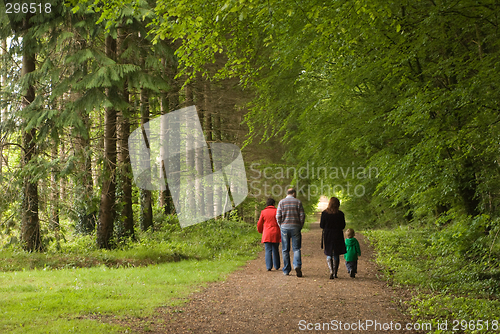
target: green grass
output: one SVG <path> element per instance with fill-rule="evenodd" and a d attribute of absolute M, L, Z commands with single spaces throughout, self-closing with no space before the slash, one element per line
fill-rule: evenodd
<path fill-rule="evenodd" d="M 60 333 L 69 331 L 85 333 L 121 332 L 124 328 L 103 323 L 98 320 L 93 320 L 92 316 L 110 315 L 142 317 L 151 314 L 157 307 L 174 305 L 179 302 L 179 298 L 184 298 L 190 293 L 196 291 L 206 282 L 217 281 L 244 263 L 245 258 L 238 259 L 210 260 L 192 260 L 135 268 L 127 268 L 111 269 L 107 267 L 85 268 L 57 270 L 38 270 L 2 273 L 0 277 L 0 302 L 1 306 L 0 333 Z"/>
<path fill-rule="evenodd" d="M 58 251 L 51 249 L 45 254 L 28 254 L 15 249 L 0 252 L 0 265 L 3 271 L 0 275 L 0 333 L 125 333 L 129 328 L 119 325 L 120 321 L 109 323 L 106 319 L 134 319 L 140 324 L 140 319 L 153 313 L 157 307 L 178 305 L 183 302 L 190 293 L 197 291 L 207 283 L 220 280 L 243 264 L 260 250 L 260 235 L 256 231 L 255 226 L 239 222 L 221 221 L 212 221 L 182 229 L 175 226 L 162 226 L 160 231 L 143 233 L 139 242 L 129 242 L 114 250 L 97 250 L 91 237 L 81 237 L 61 245 Z"/>
<path fill-rule="evenodd" d="M 223 220 L 211 220 L 182 229 L 176 224 L 165 224 L 158 226 L 158 230 L 145 232 L 137 231 L 138 241 L 129 241 L 121 243 L 116 249 L 110 250 L 97 249 L 94 235 L 76 235 L 69 237 L 67 242 L 52 242 L 45 253 L 26 253 L 18 247 L 8 247 L 0 252 L 0 271 L 17 271 L 33 269 L 57 269 L 105 266 L 116 268 L 121 267 L 133 267 L 156 264 L 174 262 L 185 259 L 215 259 L 224 256 L 236 256 L 245 255 L 259 241 L 261 236 L 257 231 L 255 226 L 248 223 Z"/>

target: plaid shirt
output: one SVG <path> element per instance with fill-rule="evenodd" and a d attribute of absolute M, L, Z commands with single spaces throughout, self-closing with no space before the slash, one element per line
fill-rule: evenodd
<path fill-rule="evenodd" d="M 276 219 L 281 228 L 282 225 L 292 226 L 290 225 L 297 225 L 302 228 L 304 224 L 305 219 L 305 215 L 303 207 L 301 201 L 295 198 L 291 195 L 289 195 L 279 202 L 276 214 Z"/>

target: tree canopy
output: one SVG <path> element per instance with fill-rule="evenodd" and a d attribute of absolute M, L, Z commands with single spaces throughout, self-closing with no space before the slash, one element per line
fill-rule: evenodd
<path fill-rule="evenodd" d="M 137 127 L 141 127 L 151 118 L 191 103 L 199 106 L 199 114 L 208 142 L 228 140 L 245 146 L 248 166 L 257 161 L 261 167 L 292 166 L 312 173 L 296 173 L 285 182 L 307 184 L 307 193 L 302 194 L 312 205 L 320 195 L 338 195 L 344 199 L 354 218 L 368 225 L 400 222 L 446 224 L 458 217 L 484 216 L 483 231 L 498 227 L 499 183 L 499 105 L 497 89 L 500 81 L 498 23 L 499 2 L 494 0 L 416 1 L 284 1 L 233 0 L 203 1 L 73 0 L 58 8 L 60 16 L 14 17 L 13 25 L 2 24 L 1 37 L 11 41 L 2 54 L 2 124 L 13 130 L 2 132 L 2 148 L 19 149 L 15 155 L 22 166 L 19 173 L 5 174 L 26 186 L 50 181 L 51 188 L 64 193 L 66 181 L 75 184 L 76 207 L 67 210 L 69 216 L 78 217 L 79 231 L 93 231 L 97 218 L 107 216 L 106 239 L 127 229 L 132 235 L 134 214 L 144 229 L 151 227 L 155 195 L 168 215 L 174 210 L 168 191 L 160 195 L 141 192 L 131 184 L 126 137 Z M 248 214 L 262 198 L 258 196 L 242 206 Z M 33 60 L 20 77 L 20 59 Z M 12 211 L 14 199 L 4 203 Z M 55 198 L 40 206 L 51 205 Z"/>
<path fill-rule="evenodd" d="M 236 75 L 256 92 L 251 111 L 246 117 L 254 138 L 266 139 L 279 135 L 288 145 L 288 158 L 300 165 L 312 164 L 330 166 L 377 167 L 379 172 L 377 179 L 355 178 L 352 182 L 364 184 L 375 198 L 373 211 L 383 202 L 392 207 L 401 207 L 406 215 L 431 215 L 457 211 L 464 215 L 494 214 L 498 205 L 498 98 L 499 70 L 498 1 L 336 1 L 329 3 L 318 1 L 221 1 L 157 2 L 154 33 L 157 41 L 166 38 L 184 41 L 176 53 L 185 72 L 203 71 L 203 65 L 212 61 L 217 53 L 223 52 L 227 57 L 226 65 L 219 75 Z"/>

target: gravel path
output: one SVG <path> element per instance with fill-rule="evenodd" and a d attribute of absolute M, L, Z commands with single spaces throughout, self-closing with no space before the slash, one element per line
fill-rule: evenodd
<path fill-rule="evenodd" d="M 360 242 L 362 254 L 358 263 L 358 274 L 354 280 L 348 276 L 342 256 L 338 278 L 330 281 L 325 257 L 320 249 L 321 231 L 318 223 L 313 223 L 309 232 L 303 234 L 302 251 L 303 277 L 297 278 L 293 269 L 289 276 L 284 276 L 281 270 L 266 271 L 263 252 L 254 260 L 248 262 L 242 269 L 231 274 L 225 281 L 212 284 L 202 291 L 191 295 L 189 302 L 182 307 L 168 308 L 161 308 L 153 319 L 148 319 L 147 333 L 153 333 L 337 333 L 419 333 L 405 330 L 405 326 L 411 321 L 399 311 L 400 295 L 377 278 L 377 265 L 373 262 L 372 251 L 361 234 L 356 236 Z M 397 323 L 401 325 L 401 330 L 397 330 Z"/>

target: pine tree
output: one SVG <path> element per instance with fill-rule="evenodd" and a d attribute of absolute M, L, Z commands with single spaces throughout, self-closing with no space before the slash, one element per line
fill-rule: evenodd
<path fill-rule="evenodd" d="M 114 229 L 114 222 L 116 214 L 115 202 L 116 182 L 116 168 L 117 150 L 116 146 L 117 142 L 116 134 L 117 118 L 117 111 L 115 106 L 111 104 L 106 108 L 105 115 L 104 157 L 103 180 L 101 190 L 101 197 L 97 235 L 97 244 L 99 248 L 106 248 L 108 249 L 112 247 L 111 243 Z M 116 40 L 110 33 L 106 37 L 106 55 L 110 60 L 115 60 L 117 51 Z M 116 85 L 113 85 L 105 90 L 109 101 L 116 101 L 118 93 Z"/>

